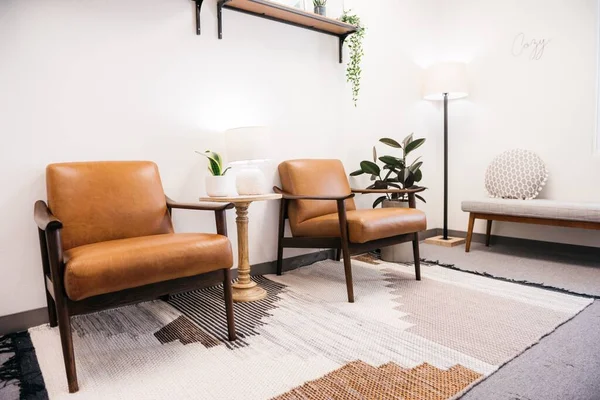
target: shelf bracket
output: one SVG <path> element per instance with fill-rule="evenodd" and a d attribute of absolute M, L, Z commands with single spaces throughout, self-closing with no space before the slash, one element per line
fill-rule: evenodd
<path fill-rule="evenodd" d="M 196 33 L 197 35 L 201 35 L 201 9 L 203 2 L 203 0 L 195 0 L 196 10 Z"/>
<path fill-rule="evenodd" d="M 343 46 L 346 39 L 349 35 L 350 34 L 345 34 L 347 35 L 343 35 L 339 36 L 339 62 L 340 64 L 343 63 Z"/>
<path fill-rule="evenodd" d="M 224 6 L 225 5 L 232 0 L 219 0 L 217 4 L 217 8 L 218 28 L 218 39 L 222 39 L 223 22 L 222 21 L 222 10 Z"/>

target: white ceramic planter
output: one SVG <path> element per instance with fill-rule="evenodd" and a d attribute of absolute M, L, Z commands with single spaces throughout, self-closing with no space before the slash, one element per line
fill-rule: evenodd
<path fill-rule="evenodd" d="M 213 175 L 206 176 L 205 182 L 207 195 L 211 197 L 223 197 L 232 196 L 236 195 L 235 186 L 235 180 L 232 174 L 226 174 L 222 176 L 211 176 Z"/>
<path fill-rule="evenodd" d="M 414 261 L 413 251 L 412 246 L 412 242 L 408 242 L 390 246 L 381 248 L 381 256 L 382 260 L 390 262 L 396 262 L 409 263 Z M 408 208 L 408 202 L 404 202 L 385 200 L 382 205 L 383 208 Z"/>

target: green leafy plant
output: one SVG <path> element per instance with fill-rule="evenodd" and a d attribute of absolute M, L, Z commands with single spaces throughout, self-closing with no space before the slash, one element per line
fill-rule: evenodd
<path fill-rule="evenodd" d="M 401 157 L 397 157 L 388 155 L 377 157 L 377 151 L 375 145 L 373 148 L 373 161 L 369 161 L 365 160 L 360 163 L 360 169 L 351 173 L 350 176 L 358 176 L 364 174 L 370 174 L 374 183 L 367 187 L 367 189 L 388 189 L 393 188 L 397 189 L 420 188 L 415 184 L 422 180 L 422 174 L 421 167 L 423 163 L 420 156 L 409 164 L 408 155 L 425 143 L 425 138 L 414 139 L 413 134 L 410 134 L 400 143 L 393 139 L 389 138 L 383 138 L 378 141 L 390 147 L 401 150 Z M 392 194 L 387 194 L 376 199 L 373 204 L 373 208 L 376 207 L 385 200 L 408 201 L 408 194 L 402 194 L 394 193 Z M 422 196 L 416 194 L 415 196 L 421 201 L 426 202 Z M 383 164 L 382 168 L 377 164 L 378 160 Z"/>
<path fill-rule="evenodd" d="M 365 35 L 366 29 L 361 23 L 360 18 L 355 14 L 350 13 L 351 10 L 346 10 L 340 19 L 343 22 L 353 25 L 357 27 L 357 31 L 349 36 L 348 43 L 348 47 L 350 51 L 350 59 L 347 66 L 346 75 L 346 79 L 352 86 L 352 98 L 356 108 L 360 89 L 360 84 L 362 71 L 361 66 L 362 59 L 364 55 L 363 44 L 363 40 Z"/>
<path fill-rule="evenodd" d="M 319 7 L 326 6 L 327 0 L 313 0 L 313 4 L 315 7 Z"/>
<path fill-rule="evenodd" d="M 214 176 L 222 176 L 226 174 L 230 167 L 223 169 L 223 164 L 222 157 L 218 153 L 208 150 L 203 153 L 197 151 L 195 152 L 207 158 L 209 162 L 208 167 L 209 172 Z"/>

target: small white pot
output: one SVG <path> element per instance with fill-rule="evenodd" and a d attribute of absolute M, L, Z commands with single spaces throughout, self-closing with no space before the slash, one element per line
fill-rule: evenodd
<path fill-rule="evenodd" d="M 390 246 L 381 248 L 381 256 L 382 260 L 390 262 L 398 262 L 407 263 L 414 262 L 414 259 L 412 246 L 412 242 L 408 242 Z M 408 202 L 404 202 L 396 201 L 385 200 L 382 205 L 383 208 L 408 208 Z"/>
<path fill-rule="evenodd" d="M 222 176 L 211 176 L 213 175 L 206 176 L 205 182 L 207 195 L 211 197 L 223 197 L 234 196 L 236 195 L 235 188 L 235 181 L 232 175 L 226 174 Z"/>

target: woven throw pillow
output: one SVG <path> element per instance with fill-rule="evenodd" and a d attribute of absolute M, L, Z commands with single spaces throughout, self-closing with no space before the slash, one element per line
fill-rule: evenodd
<path fill-rule="evenodd" d="M 548 179 L 548 173 L 545 165 L 542 159 L 536 154 L 530 151 L 519 149 L 513 149 L 505 152 L 496 157 L 487 169 L 485 177 L 485 186 L 489 196 L 495 198 L 518 199 L 532 199 L 536 198 Z"/>

